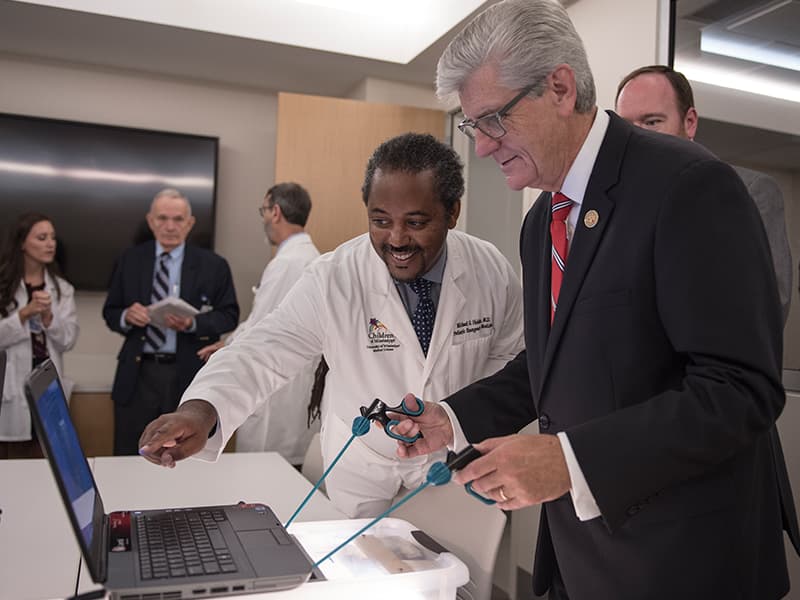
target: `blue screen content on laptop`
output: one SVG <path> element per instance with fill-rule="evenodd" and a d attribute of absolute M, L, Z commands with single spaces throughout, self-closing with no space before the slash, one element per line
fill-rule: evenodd
<path fill-rule="evenodd" d="M 80 446 L 77 434 L 68 413 L 68 408 L 58 381 L 54 379 L 36 401 L 42 423 L 51 446 L 52 462 L 58 470 L 87 548 L 92 547 L 93 530 L 92 519 L 96 495 L 92 477 Z"/>

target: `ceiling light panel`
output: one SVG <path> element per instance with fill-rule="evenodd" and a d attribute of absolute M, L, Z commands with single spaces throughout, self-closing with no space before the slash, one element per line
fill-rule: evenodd
<path fill-rule="evenodd" d="M 438 0 L 425 2 L 414 0 L 388 2 L 384 0 L 225 0 L 139 0 L 135 3 L 128 0 L 16 0 L 34 4 L 257 40 L 403 64 L 408 63 L 485 2 L 481 0 Z"/>

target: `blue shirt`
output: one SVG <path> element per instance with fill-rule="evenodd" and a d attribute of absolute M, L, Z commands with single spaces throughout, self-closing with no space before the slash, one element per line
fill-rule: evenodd
<path fill-rule="evenodd" d="M 182 266 L 185 250 L 185 242 L 168 253 L 170 257 L 167 263 L 167 267 L 169 275 L 169 292 L 171 296 L 180 297 L 180 282 Z M 165 327 L 166 339 L 162 347 L 157 350 L 153 349 L 149 343 L 145 342 L 142 352 L 149 353 L 159 352 L 162 353 L 175 353 L 177 348 L 177 331 Z M 156 241 L 155 244 L 154 264 L 153 273 L 157 268 L 159 257 L 165 251 L 160 243 Z M 121 327 L 125 330 L 130 330 L 131 326 L 125 321 L 125 316 L 128 310 L 124 310 L 121 316 Z M 192 325 L 188 331 L 194 330 L 195 326 L 194 321 Z"/>

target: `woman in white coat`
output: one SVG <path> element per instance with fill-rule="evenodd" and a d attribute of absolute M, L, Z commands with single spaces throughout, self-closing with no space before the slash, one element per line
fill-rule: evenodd
<path fill-rule="evenodd" d="M 32 428 L 31 418 L 24 393 L 24 379 L 33 368 L 48 358 L 54 362 L 59 373 L 63 372 L 62 353 L 72 348 L 77 340 L 78 328 L 73 287 L 59 275 L 55 262 L 56 240 L 54 227 L 48 217 L 34 212 L 20 216 L 6 238 L 0 258 L 0 348 L 7 351 L 7 370 L 0 407 L 0 458 L 42 457 L 42 453 Z"/>

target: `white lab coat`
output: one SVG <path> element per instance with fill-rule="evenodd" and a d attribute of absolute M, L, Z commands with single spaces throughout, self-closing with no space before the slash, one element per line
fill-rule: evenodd
<path fill-rule="evenodd" d="M 492 244 L 452 229 L 447 236 L 447 259 L 428 357 L 423 354 L 411 323 L 387 267 L 373 249 L 367 234 L 357 237 L 315 261 L 275 311 L 240 336 L 231 345 L 214 354 L 186 391 L 182 399 L 205 399 L 218 410 L 218 428 L 198 457 L 215 460 L 236 427 L 255 409 L 258 399 L 268 397 L 322 351 L 330 367 L 322 404 L 322 451 L 326 468 L 348 439 L 353 419 L 359 415 L 359 408 L 378 398 L 393 406 L 409 391 L 429 402 L 436 401 L 499 369 L 523 348 L 522 299 L 520 283 L 510 264 Z M 375 428 L 353 442 L 326 481 L 328 493 L 339 509 L 352 516 L 375 514 L 389 503 L 402 485 L 413 487 L 423 479 L 429 463 L 442 457 L 437 455 L 401 461 L 396 458 L 396 442 Z"/>
<path fill-rule="evenodd" d="M 29 321 L 22 323 L 18 314 L 19 309 L 27 305 L 28 300 L 24 282 L 20 281 L 15 297 L 18 307 L 6 317 L 0 320 L 0 349 L 7 349 L 7 372 L 2 394 L 2 406 L 0 406 L 0 441 L 23 441 L 31 439 L 31 418 L 24 391 L 24 380 L 31 370 L 32 360 L 32 348 L 29 325 Z M 48 353 L 62 379 L 67 398 L 69 398 L 73 385 L 70 380 L 63 378 L 62 353 L 71 349 L 76 343 L 79 331 L 73 286 L 59 277 L 58 282 L 61 294 L 59 299 L 53 279 L 46 271 L 45 276 L 45 289 L 51 294 L 53 319 L 49 328 L 45 330 Z"/>
<path fill-rule="evenodd" d="M 314 423 L 310 429 L 307 425 L 307 407 L 310 397 L 315 367 L 319 360 L 319 356 L 314 363 L 301 371 L 290 383 L 271 395 L 269 402 L 262 403 L 237 430 L 236 441 L 236 452 L 276 451 L 293 464 L 298 464 L 302 462 L 312 436 L 319 428 L 319 422 Z M 276 254 L 264 269 L 259 285 L 255 292 L 253 307 L 249 315 L 225 341 L 229 344 L 241 333 L 258 322 L 276 308 L 292 287 L 299 279 L 307 265 L 320 255 L 307 233 L 296 233 L 285 240 L 279 246 Z"/>

